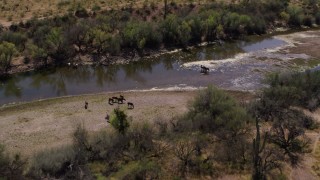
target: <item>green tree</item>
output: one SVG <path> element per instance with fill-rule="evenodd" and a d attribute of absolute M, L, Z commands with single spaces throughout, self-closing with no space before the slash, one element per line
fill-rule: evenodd
<path fill-rule="evenodd" d="M 294 5 L 287 7 L 287 11 L 289 15 L 289 24 L 294 26 L 298 26 L 302 25 L 303 20 L 304 16 L 304 13 L 302 8 Z"/>
<path fill-rule="evenodd" d="M 125 134 L 126 133 L 128 128 L 129 128 L 129 123 L 127 117 L 127 116 L 124 111 L 123 111 L 118 108 L 117 108 L 115 109 L 114 109 L 113 113 L 112 113 L 110 122 L 113 127 L 121 134 Z"/>
<path fill-rule="evenodd" d="M 179 28 L 179 21 L 177 17 L 177 16 L 171 14 L 162 22 L 161 27 L 164 42 L 170 44 L 170 43 L 174 43 L 174 44 L 178 43 L 179 35 L 178 26 Z"/>
<path fill-rule="evenodd" d="M 14 56 L 17 52 L 17 51 L 14 44 L 12 43 L 6 42 L 2 42 L 0 45 L 0 73 L 7 73 L 11 66 L 11 62 Z"/>
<path fill-rule="evenodd" d="M 95 28 L 90 31 L 92 37 L 92 45 L 94 49 L 95 49 L 97 54 L 100 55 L 107 52 L 110 45 L 110 42 L 112 38 L 112 35 L 106 31 L 103 30 L 99 28 Z"/>
<path fill-rule="evenodd" d="M 187 115 L 191 120 L 194 128 L 201 130 L 201 131 L 214 133 L 225 139 L 229 136 L 234 137 L 241 134 L 245 132 L 248 126 L 248 122 L 252 120 L 250 116 L 246 112 L 243 108 L 238 105 L 237 104 L 234 99 L 222 91 L 213 86 L 209 86 L 206 90 L 201 91 L 192 104 Z M 223 131 L 224 133 L 218 133 Z M 226 134 L 225 132 L 230 132 Z"/>
<path fill-rule="evenodd" d="M 72 56 L 73 56 L 73 54 L 71 46 L 68 45 L 62 29 L 60 28 L 52 28 L 49 32 L 45 37 L 45 49 L 50 57 L 54 59 L 55 61 L 55 63 L 59 63 L 68 59 Z"/>
<path fill-rule="evenodd" d="M 47 66 L 48 64 L 48 55 L 45 49 L 42 48 L 37 46 L 37 45 L 31 43 L 29 44 L 28 44 L 27 48 L 27 52 L 28 54 L 37 66 Z"/>
<path fill-rule="evenodd" d="M 26 42 L 27 42 L 27 38 L 26 35 L 18 32 L 12 32 L 8 31 L 10 32 L 4 32 L 0 37 L 0 42 L 3 41 L 9 42 L 15 44 L 15 45 L 19 51 L 24 51 Z"/>
<path fill-rule="evenodd" d="M 211 13 L 209 17 L 208 17 L 204 23 L 206 25 L 204 25 L 205 27 L 207 40 L 211 41 L 215 39 L 217 36 L 217 28 L 219 25 L 221 20 L 220 19 L 220 14 L 219 14 L 216 12 L 212 12 L 212 15 Z"/>
<path fill-rule="evenodd" d="M 153 47 L 157 47 L 160 45 L 161 41 L 161 36 L 159 32 L 157 32 L 153 24 L 148 22 L 143 23 L 131 21 L 127 23 L 123 33 L 123 38 L 124 46 L 125 46 L 138 49 L 138 50 L 142 50 L 146 47 L 153 48 Z"/>
<path fill-rule="evenodd" d="M 186 21 L 184 21 L 179 25 L 178 30 L 180 44 L 183 46 L 186 46 L 190 40 L 191 38 L 191 28 L 188 22 Z"/>

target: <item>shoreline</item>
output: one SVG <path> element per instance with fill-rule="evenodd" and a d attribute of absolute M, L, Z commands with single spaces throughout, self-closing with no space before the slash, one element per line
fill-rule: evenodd
<path fill-rule="evenodd" d="M 76 64 L 85 65 L 94 65 L 96 64 L 100 66 L 107 66 L 116 64 L 120 65 L 123 64 L 127 64 L 133 62 L 141 61 L 141 59 L 145 60 L 149 60 L 156 57 L 167 54 L 171 54 L 183 51 L 184 50 L 189 50 L 200 47 L 213 46 L 219 44 L 219 40 L 209 42 L 203 42 L 195 44 L 190 45 L 185 48 L 177 47 L 162 48 L 154 50 L 152 49 L 145 49 L 143 53 L 146 56 L 140 56 L 138 51 L 134 49 L 124 50 L 124 52 L 117 56 L 104 57 L 103 56 L 99 62 L 95 63 L 92 58 L 87 54 L 80 57 L 80 61 L 76 59 L 79 57 L 77 54 L 74 59 L 70 61 Z M 16 74 L 21 73 L 30 72 L 40 70 L 45 70 L 49 68 L 54 68 L 60 66 L 58 65 L 50 64 L 46 67 L 36 68 L 34 64 L 24 64 L 22 56 L 17 58 L 10 69 L 7 74 L 1 75 L 4 77 L 8 76 L 9 77 Z M 246 38 L 256 36 L 267 36 L 265 37 L 271 36 L 275 36 L 294 33 L 299 32 L 311 31 L 316 30 L 320 30 L 320 26 L 316 26 L 312 27 L 289 28 L 285 27 L 277 27 L 273 29 L 268 31 L 264 34 L 260 35 L 243 35 L 239 38 Z M 234 39 L 227 39 L 223 41 L 227 43 Z M 133 57 L 129 58 L 127 54 L 132 54 L 133 52 Z M 63 66 L 67 66 L 67 64 L 60 64 Z M 116 60 L 112 62 L 108 62 L 108 61 Z"/>
<path fill-rule="evenodd" d="M 32 104 L 35 104 L 43 102 L 58 101 L 64 99 L 71 99 L 88 97 L 101 96 L 106 96 L 114 94 L 118 94 L 137 93 L 149 93 L 153 92 L 158 93 L 162 93 L 169 92 L 167 93 L 180 92 L 180 93 L 187 92 L 196 92 L 205 88 L 207 87 L 195 87 L 189 86 L 191 87 L 179 88 L 181 87 L 161 88 L 160 89 L 154 88 L 148 89 L 134 90 L 116 91 L 92 93 L 83 94 L 75 95 L 70 95 L 54 97 L 44 98 L 31 100 L 29 101 L 24 101 L 14 102 L 10 103 L 0 104 L 0 113 L 5 110 L 7 109 L 14 108 L 18 106 L 24 106 Z M 254 94 L 258 91 L 238 90 L 234 90 L 230 89 L 218 88 L 228 93 L 233 93 Z"/>
<path fill-rule="evenodd" d="M 127 104 L 121 104 L 109 105 L 107 101 L 107 97 L 119 96 L 119 93 L 106 93 L 58 98 L 32 102 L 1 108 L 0 109 L 0 141 L 6 146 L 8 151 L 13 152 L 20 152 L 24 157 L 28 157 L 35 153 L 45 149 L 67 144 L 72 141 L 71 135 L 76 125 L 80 123 L 85 125 L 86 129 L 91 133 L 111 127 L 105 120 L 106 113 L 110 114 L 118 106 L 125 111 L 128 117 L 132 118 L 133 123 L 147 122 L 151 123 L 159 121 L 168 122 L 173 118 L 181 115 L 188 110 L 190 102 L 197 94 L 198 90 L 190 91 L 159 91 L 137 92 L 121 92 L 127 101 L 134 103 L 134 110 L 127 109 Z M 231 91 L 227 93 L 237 100 L 241 102 L 252 100 L 255 96 L 252 93 Z M 84 109 L 84 103 L 86 100 L 89 104 L 88 109 Z"/>

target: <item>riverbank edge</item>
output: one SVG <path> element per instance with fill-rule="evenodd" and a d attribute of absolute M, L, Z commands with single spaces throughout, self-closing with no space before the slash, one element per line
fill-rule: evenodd
<path fill-rule="evenodd" d="M 92 65 L 96 64 L 102 66 L 106 66 L 118 64 L 119 65 L 123 64 L 127 64 L 131 62 L 136 62 L 141 61 L 141 57 L 145 60 L 149 60 L 158 56 L 167 54 L 171 54 L 183 51 L 184 50 L 188 51 L 192 49 L 201 47 L 212 46 L 221 44 L 221 39 L 220 41 L 216 41 L 208 42 L 203 42 L 196 44 L 192 44 L 184 48 L 180 47 L 161 48 L 156 50 L 152 49 L 145 49 L 142 56 L 134 49 L 129 49 L 134 53 L 134 57 L 128 58 L 127 53 L 122 53 L 121 55 L 102 58 L 99 62 L 94 62 L 92 58 L 87 54 L 82 56 L 77 60 L 70 65 Z M 247 38 L 251 36 L 273 36 L 290 33 L 307 31 L 312 30 L 320 30 L 320 26 L 314 24 L 313 27 L 302 26 L 298 28 L 278 27 L 274 27 L 273 29 L 269 29 L 265 34 L 259 35 L 242 35 L 235 39 L 229 39 L 222 41 L 227 43 L 233 40 Z M 36 71 L 40 69 L 44 70 L 48 68 L 57 67 L 57 65 L 50 65 L 46 67 L 37 68 L 35 64 L 27 64 L 23 63 L 23 60 L 20 60 L 20 63 L 13 65 L 10 69 L 7 74 L 0 75 L 6 77 L 6 76 L 10 77 L 12 75 L 20 73 Z M 16 58 L 19 59 L 23 59 L 22 55 L 21 57 Z"/>
<path fill-rule="evenodd" d="M 152 93 L 152 92 L 157 94 L 166 93 L 177 93 L 192 92 L 196 92 L 201 90 L 205 88 L 206 87 L 198 87 L 200 88 L 184 89 L 177 89 L 171 90 L 161 89 L 151 90 L 153 89 L 137 90 L 118 91 L 108 92 L 93 93 L 76 95 L 71 95 L 56 97 L 40 99 L 36 100 L 26 101 L 22 101 L 11 103 L 0 105 L 0 113 L 2 113 L 6 111 L 17 110 L 17 108 L 22 109 L 31 105 L 32 105 L 33 109 L 36 106 L 41 106 L 47 104 L 54 104 L 68 100 L 72 100 L 72 99 L 76 100 L 88 98 L 93 97 L 97 97 L 102 96 L 100 97 L 105 98 L 106 104 L 108 99 L 107 98 L 112 96 L 116 96 L 120 94 L 140 94 L 141 97 L 145 93 Z M 251 98 L 255 97 L 258 90 L 256 91 L 234 90 L 222 89 L 222 90 L 235 97 L 243 96 L 251 99 Z M 240 98 L 235 98 L 238 99 Z"/>

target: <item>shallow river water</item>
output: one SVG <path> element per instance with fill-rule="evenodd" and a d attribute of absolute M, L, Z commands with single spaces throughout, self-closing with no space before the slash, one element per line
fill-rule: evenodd
<path fill-rule="evenodd" d="M 214 45 L 193 48 L 189 52 L 181 51 L 163 54 L 153 57 L 145 58 L 137 62 L 130 62 L 129 64 L 105 66 L 82 66 L 76 69 L 69 67 L 59 67 L 43 71 L 28 72 L 16 74 L 6 79 L 0 81 L 0 105 L 17 102 L 71 95 L 105 92 L 152 89 L 153 90 L 164 89 L 186 89 L 204 87 L 211 83 L 222 88 L 236 90 L 255 90 L 264 86 L 261 82 L 266 72 L 279 70 L 279 67 L 265 59 L 276 59 L 309 58 L 304 54 L 292 54 L 280 53 L 281 49 L 291 44 L 279 37 L 265 36 L 256 36 L 242 40 Z M 200 65 L 204 65 L 210 68 L 210 72 L 206 75 L 200 74 Z"/>

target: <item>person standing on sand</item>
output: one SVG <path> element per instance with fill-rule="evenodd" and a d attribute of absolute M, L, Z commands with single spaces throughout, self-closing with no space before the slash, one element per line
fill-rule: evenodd
<path fill-rule="evenodd" d="M 85 109 L 89 108 L 88 107 L 88 103 L 89 102 L 85 101 Z"/>

